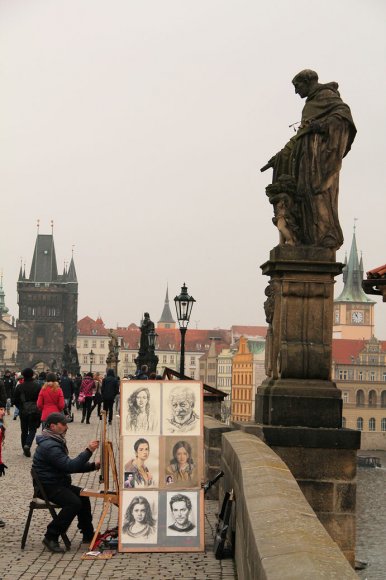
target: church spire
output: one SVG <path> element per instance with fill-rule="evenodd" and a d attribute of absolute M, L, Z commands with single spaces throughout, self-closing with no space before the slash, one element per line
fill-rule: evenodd
<path fill-rule="evenodd" d="M 172 315 L 169 304 L 168 289 L 168 284 L 167 286 L 164 307 L 161 316 L 161 317 L 157 324 L 158 329 L 159 328 L 175 328 L 175 322 L 172 316 Z"/>
<path fill-rule="evenodd" d="M 29 280 L 38 283 L 42 282 L 47 283 L 58 281 L 58 275 L 56 258 L 54 242 L 52 233 L 48 235 L 38 233 L 37 235 L 30 273 Z M 53 233 L 53 223 L 51 222 L 51 229 Z"/>
<path fill-rule="evenodd" d="M 363 269 L 363 260 L 358 258 L 358 254 L 356 238 L 356 227 L 354 223 L 354 228 L 352 242 L 348 262 L 347 261 L 347 257 L 345 260 L 346 264 L 343 270 L 343 277 L 344 287 L 342 292 L 334 302 L 353 302 L 372 303 L 373 301 L 369 299 L 362 289 Z"/>

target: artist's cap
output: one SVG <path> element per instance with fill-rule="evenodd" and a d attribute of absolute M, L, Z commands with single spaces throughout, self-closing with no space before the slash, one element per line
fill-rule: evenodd
<path fill-rule="evenodd" d="M 48 415 L 48 416 L 45 421 L 45 422 L 48 427 L 51 424 L 56 424 L 60 423 L 63 424 L 67 424 L 69 421 L 65 416 L 64 414 L 55 412 Z"/>

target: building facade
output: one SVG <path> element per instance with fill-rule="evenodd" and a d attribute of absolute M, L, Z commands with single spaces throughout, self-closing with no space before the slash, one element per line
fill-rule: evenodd
<path fill-rule="evenodd" d="M 386 449 L 386 342 L 373 337 L 368 340 L 333 340 L 333 355 L 332 376 L 338 387 L 342 392 L 343 404 L 343 427 L 359 430 L 363 432 L 361 445 L 362 449 Z"/>
<path fill-rule="evenodd" d="M 17 285 L 19 312 L 18 325 L 18 340 L 17 363 L 18 368 L 31 367 L 38 371 L 43 370 L 61 370 L 65 345 L 76 347 L 77 331 L 78 285 L 73 256 L 68 271 L 65 267 L 62 275 L 58 275 L 53 235 L 44 235 L 38 234 L 36 240 L 30 273 L 28 279 L 21 267 Z"/>

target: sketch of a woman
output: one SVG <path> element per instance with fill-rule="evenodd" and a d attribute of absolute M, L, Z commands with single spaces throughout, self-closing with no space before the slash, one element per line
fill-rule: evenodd
<path fill-rule="evenodd" d="M 127 430 L 130 432 L 139 433 L 153 433 L 158 427 L 158 421 L 154 414 L 150 409 L 150 390 L 146 387 L 142 387 L 135 390 L 128 398 L 128 413 L 126 423 Z"/>
<path fill-rule="evenodd" d="M 150 505 L 147 499 L 142 496 L 135 496 L 131 501 L 126 511 L 124 523 L 122 529 L 123 533 L 126 534 L 132 538 L 136 538 L 140 541 L 156 534 L 156 521 L 152 514 Z"/>
<path fill-rule="evenodd" d="M 195 466 L 192 455 L 192 447 L 187 441 L 181 440 L 175 444 L 172 451 L 173 457 L 170 461 L 170 465 L 167 467 L 166 472 L 168 476 L 172 475 L 174 483 L 183 482 L 191 482 L 195 476 Z"/>
<path fill-rule="evenodd" d="M 147 487 L 155 484 L 153 477 L 145 463 L 149 456 L 150 452 L 149 442 L 143 438 L 139 438 L 134 444 L 135 457 L 127 462 L 125 466 L 125 472 L 133 473 L 134 487 Z"/>

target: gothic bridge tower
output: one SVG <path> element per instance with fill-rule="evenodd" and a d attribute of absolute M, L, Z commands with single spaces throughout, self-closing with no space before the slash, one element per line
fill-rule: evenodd
<path fill-rule="evenodd" d="M 17 285 L 19 309 L 18 332 L 18 345 L 17 362 L 18 368 L 31 367 L 39 371 L 48 369 L 53 370 L 60 370 L 62 366 L 62 360 L 65 344 L 76 346 L 77 325 L 78 285 L 73 255 L 68 269 L 64 268 L 62 276 L 58 274 L 53 234 L 49 235 L 41 235 L 38 231 L 29 278 L 26 277 L 25 270 L 21 268 Z"/>

